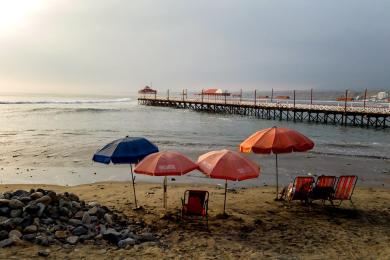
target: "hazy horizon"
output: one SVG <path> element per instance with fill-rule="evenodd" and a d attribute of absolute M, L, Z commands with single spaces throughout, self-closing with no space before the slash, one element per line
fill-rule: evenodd
<path fill-rule="evenodd" d="M 22 0 L 6 1 L 0 0 L 0 93 L 112 95 L 133 94 L 139 89 L 151 83 L 159 91 L 188 89 L 193 91 L 213 87 L 236 91 L 241 88 L 245 90 L 307 90 L 311 88 L 321 91 L 342 91 L 346 89 L 362 91 L 366 89 L 390 91 L 390 2 L 385 0 L 369 1 L 360 0 L 324 1 L 299 0 L 291 2 L 256 0 L 233 1 L 227 0 L 184 2 L 176 0 L 158 1 L 115 1 L 89 0 L 76 2 L 39 0 Z"/>

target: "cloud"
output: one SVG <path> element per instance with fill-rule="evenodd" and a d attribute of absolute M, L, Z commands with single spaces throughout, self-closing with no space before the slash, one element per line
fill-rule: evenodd
<path fill-rule="evenodd" d="M 301 89 L 314 87 L 324 89 L 366 88 L 389 89 L 390 72 L 390 17 L 387 12 L 390 7 L 390 1 L 343 0 L 339 1 L 312 1 L 308 0 L 286 1 L 246 0 L 184 1 L 172 0 L 106 1 L 90 0 L 69 2 L 64 1 L 47 2 L 47 6 L 31 19 L 26 27 L 0 38 L 0 81 L 18 81 L 21 89 L 30 87 L 30 92 L 35 90 L 58 92 L 64 91 L 97 92 L 113 92 L 134 91 L 150 81 L 161 90 L 168 88 L 179 90 L 183 88 L 198 89 L 208 86 L 216 86 L 229 89 L 266 89 L 272 87 L 284 89 Z"/>

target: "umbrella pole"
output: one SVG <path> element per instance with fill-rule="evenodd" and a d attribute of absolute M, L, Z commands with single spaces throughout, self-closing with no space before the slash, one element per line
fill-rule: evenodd
<path fill-rule="evenodd" d="M 224 202 L 223 215 L 227 214 L 225 213 L 226 203 L 227 188 L 227 178 L 225 181 L 225 191 Z"/>
<path fill-rule="evenodd" d="M 278 156 L 279 155 L 275 154 L 276 158 L 276 201 L 278 198 Z"/>
<path fill-rule="evenodd" d="M 130 164 L 131 172 L 132 183 L 133 189 L 134 199 L 135 203 L 135 207 L 138 208 L 136 194 L 135 190 L 134 177 L 133 173 L 132 164 Z"/>
<path fill-rule="evenodd" d="M 167 207 L 167 176 L 164 177 L 163 186 L 163 192 L 164 190 L 163 199 L 163 203 L 165 210 Z"/>

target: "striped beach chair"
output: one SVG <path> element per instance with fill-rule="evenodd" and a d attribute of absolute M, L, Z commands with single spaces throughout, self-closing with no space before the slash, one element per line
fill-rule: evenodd
<path fill-rule="evenodd" d="M 289 187 L 286 195 L 288 201 L 297 200 L 308 203 L 309 199 L 309 195 L 311 192 L 313 187 L 314 179 L 313 177 L 309 176 L 297 176 L 294 180 L 294 182 Z"/>
<path fill-rule="evenodd" d="M 208 191 L 198 190 L 186 190 L 184 194 L 184 198 L 182 198 L 182 210 L 181 215 L 182 219 L 191 220 L 197 219 L 204 220 L 206 221 L 207 228 L 208 226 L 208 207 L 209 193 Z"/>
<path fill-rule="evenodd" d="M 334 187 L 337 180 L 337 176 L 328 176 L 322 175 L 317 178 L 317 179 L 315 184 L 309 196 L 311 201 L 314 200 L 322 200 L 323 204 L 325 201 L 330 199 L 334 193 Z"/>
<path fill-rule="evenodd" d="M 330 199 L 331 204 L 339 207 L 344 200 L 349 200 L 353 207 L 354 205 L 351 198 L 357 181 L 358 177 L 354 175 L 344 175 L 346 176 L 341 176 L 339 177 L 336 185 L 335 190 Z M 333 203 L 337 200 L 338 204 Z"/>

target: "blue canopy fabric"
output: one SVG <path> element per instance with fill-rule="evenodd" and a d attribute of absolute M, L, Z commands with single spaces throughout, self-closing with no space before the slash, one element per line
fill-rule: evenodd
<path fill-rule="evenodd" d="M 146 139 L 141 137 L 127 137 L 120 139 L 116 140 L 108 144 L 94 154 L 93 161 L 101 163 L 108 164 L 111 162 L 114 164 L 130 164 L 137 163 L 145 157 L 150 154 L 158 152 L 158 147 Z"/>

